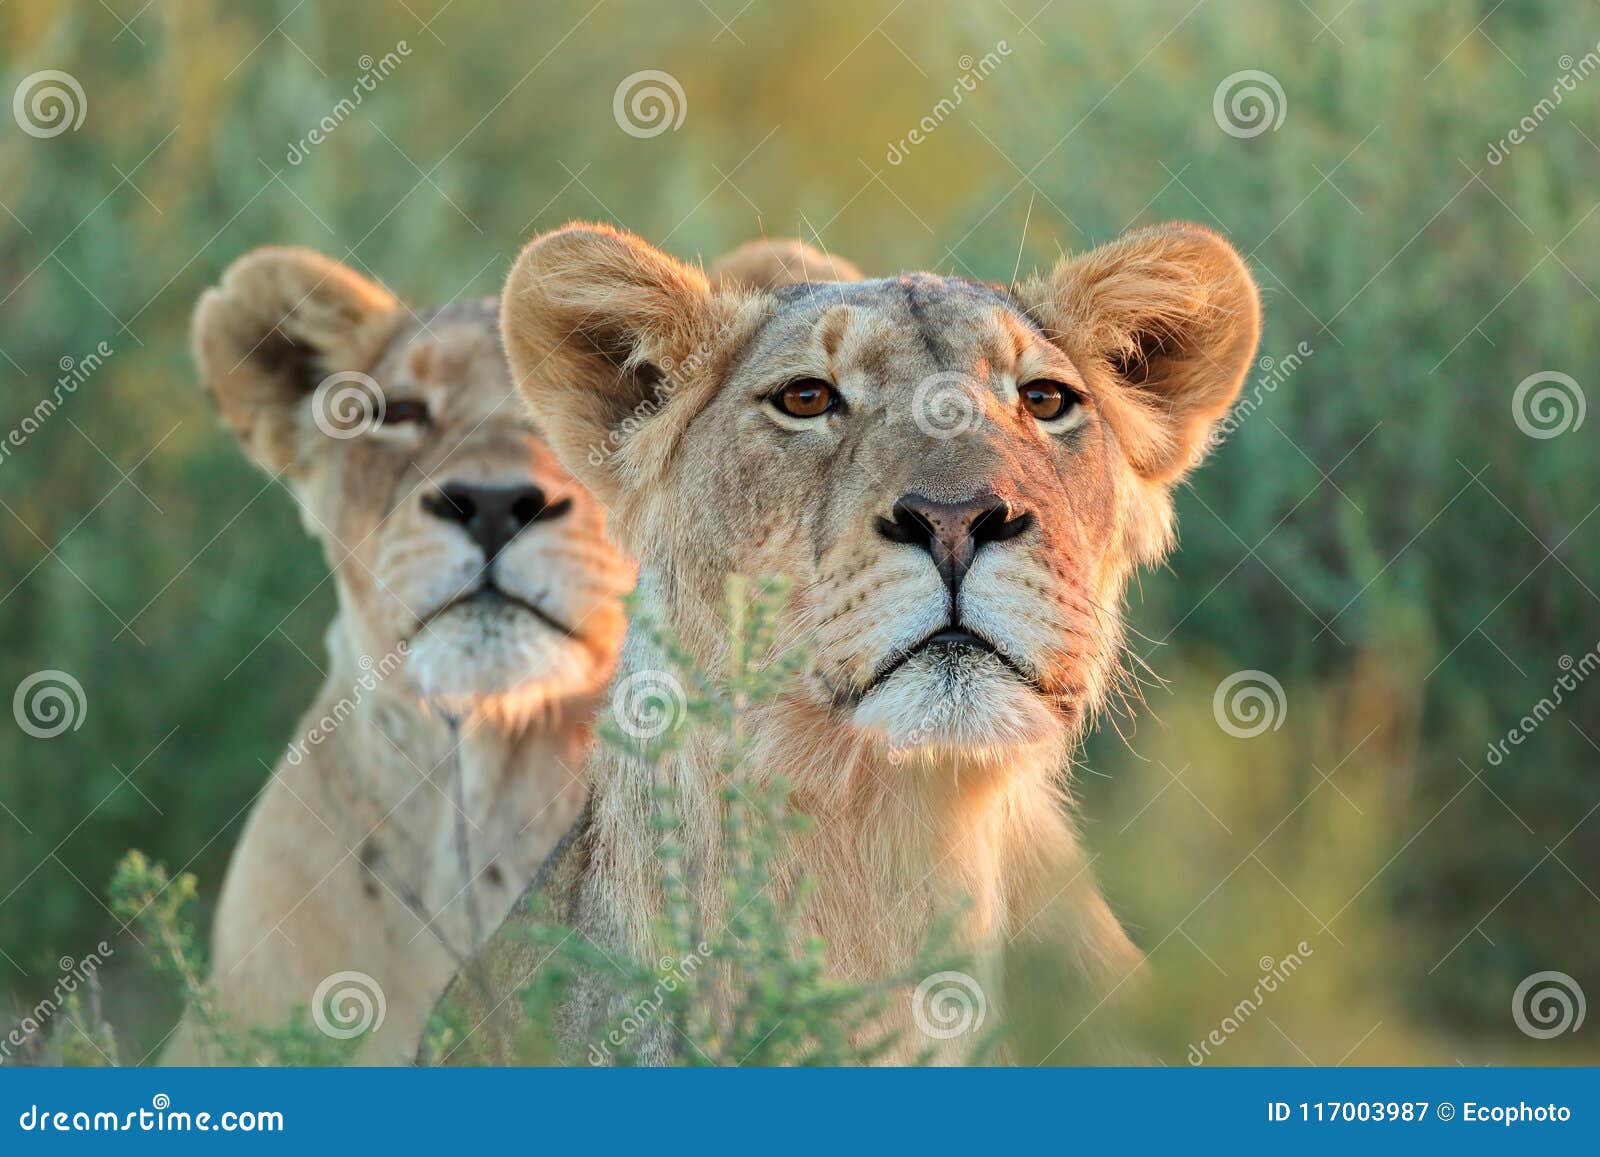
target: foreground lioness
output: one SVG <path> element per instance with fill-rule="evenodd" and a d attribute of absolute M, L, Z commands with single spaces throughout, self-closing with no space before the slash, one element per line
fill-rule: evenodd
<path fill-rule="evenodd" d="M 868 980 L 905 968 L 937 915 L 969 902 L 957 931 L 993 1013 L 1003 1005 L 1005 958 L 1024 945 L 1045 944 L 1067 995 L 1089 1013 L 1138 966 L 1139 956 L 1095 885 L 1062 800 L 1067 755 L 1117 674 L 1124 586 L 1135 566 L 1159 563 L 1174 542 L 1172 490 L 1237 392 L 1259 337 L 1258 295 L 1247 268 L 1226 241 L 1200 227 L 1177 225 L 1138 231 L 1006 289 L 930 274 L 753 292 L 719 286 L 636 238 L 600 227 L 570 227 L 533 241 L 507 282 L 501 325 L 514 375 L 558 454 L 611 509 L 613 535 L 640 560 L 641 613 L 670 630 L 711 671 L 727 638 L 711 612 L 729 574 L 790 575 L 795 636 L 811 657 L 802 683 L 759 715 L 751 777 L 785 776 L 816 823 L 782 864 L 784 883 L 808 874 L 817 884 L 800 933 L 824 937 L 834 973 Z M 650 770 L 639 760 L 599 747 L 591 758 L 592 804 L 541 877 L 559 915 L 603 948 L 649 959 L 662 903 Z M 716 736 L 696 735 L 656 770 L 676 796 L 689 875 L 708 924 L 720 916 L 726 855 L 719 819 Z M 521 1006 L 508 996 L 544 955 L 510 934 L 496 939 L 451 989 L 473 1028 L 453 1059 L 512 1060 Z M 614 1001 L 602 974 L 584 979 L 560 1019 L 576 1060 Z M 891 1008 L 904 1060 L 932 1044 L 954 1060 L 971 1040 L 929 1041 L 908 1001 Z M 630 630 L 617 679 L 665 665 L 643 632 Z M 668 1062 L 680 1046 L 668 1027 L 646 1023 L 646 1058 Z M 596 460 L 584 452 L 630 418 L 635 427 L 618 452 Z"/>
<path fill-rule="evenodd" d="M 583 770 L 595 700 L 613 669 L 624 623 L 619 596 L 632 585 L 632 567 L 604 538 L 602 508 L 560 465 L 526 417 L 506 371 L 492 300 L 416 312 L 348 267 L 302 249 L 263 249 L 238 260 L 197 306 L 194 349 L 206 387 L 250 456 L 289 486 L 333 570 L 340 612 L 328 631 L 326 682 L 250 814 L 223 887 L 213 933 L 213 977 L 219 1011 L 233 1024 L 279 1025 L 300 1005 L 331 1035 L 361 1036 L 359 1061 L 400 1062 L 413 1054 L 432 1003 L 457 966 L 499 922 L 584 802 Z M 177 1063 L 224 1060 L 192 1011 L 163 1059 Z M 240 685 L 222 710 L 248 709 L 248 687 Z"/>

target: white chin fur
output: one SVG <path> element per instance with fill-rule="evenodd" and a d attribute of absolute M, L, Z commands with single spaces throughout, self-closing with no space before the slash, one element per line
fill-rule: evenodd
<path fill-rule="evenodd" d="M 526 721 L 552 702 L 587 689 L 594 676 L 592 660 L 586 648 L 524 610 L 510 606 L 482 607 L 463 605 L 438 616 L 411 640 L 405 671 L 417 694 L 435 709 L 460 719 L 489 714 L 511 722 Z"/>
<path fill-rule="evenodd" d="M 854 711 L 854 723 L 882 735 L 892 755 L 910 755 L 923 750 L 982 749 L 1029 747 L 1058 739 L 1064 725 L 1035 692 L 990 655 L 968 650 L 948 651 L 940 649 L 916 654 L 866 696 Z"/>

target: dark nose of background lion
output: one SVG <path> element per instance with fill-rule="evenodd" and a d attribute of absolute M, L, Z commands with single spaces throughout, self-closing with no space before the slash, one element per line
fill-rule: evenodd
<path fill-rule="evenodd" d="M 544 491 L 535 485 L 489 486 L 450 482 L 422 500 L 423 508 L 439 519 L 461 525 L 484 552 L 486 562 L 492 561 L 500 551 L 528 526 L 536 522 L 559 518 L 569 511 L 572 503 L 569 497 L 550 505 Z"/>
<path fill-rule="evenodd" d="M 895 503 L 889 518 L 879 518 L 877 524 L 880 534 L 891 541 L 916 545 L 927 551 L 953 596 L 980 549 L 986 544 L 1005 541 L 1016 537 L 1032 526 L 1033 516 L 1028 511 L 1017 512 L 1003 499 L 991 491 L 984 491 L 967 500 L 953 503 L 937 502 L 915 493 L 906 494 Z"/>

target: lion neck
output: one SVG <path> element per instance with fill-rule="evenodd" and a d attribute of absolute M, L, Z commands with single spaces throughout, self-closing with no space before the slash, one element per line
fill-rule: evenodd
<path fill-rule="evenodd" d="M 597 694 L 548 703 L 535 712 L 499 709 L 495 704 L 448 714 L 414 696 L 400 667 L 358 657 L 343 621 L 335 620 L 328 633 L 329 672 L 286 758 L 291 768 L 305 763 L 325 806 L 316 808 L 393 892 L 467 950 L 498 924 L 506 897 L 513 897 L 538 865 L 527 848 L 550 848 L 575 818 L 585 795 L 582 771 Z"/>
<path fill-rule="evenodd" d="M 843 978 L 876 979 L 900 970 L 927 946 L 989 959 L 1017 920 L 1020 876 L 1037 879 L 1039 865 L 1059 871 L 1078 861 L 1079 847 L 1055 784 L 1066 757 L 1066 738 L 1034 747 L 976 752 L 938 751 L 893 761 L 882 743 L 855 736 L 823 708 L 788 700 L 750 714 L 745 756 L 735 774 L 746 787 L 782 781 L 790 787 L 792 807 L 810 817 L 809 830 L 791 839 L 772 867 L 780 891 L 807 879 L 815 886 L 797 933 L 819 937 L 828 943 L 830 969 Z M 706 927 L 718 928 L 726 901 L 721 889 L 734 859 L 724 834 L 722 792 L 730 738 L 697 727 L 682 746 L 655 764 L 599 746 L 590 762 L 598 840 L 613 853 L 618 879 L 601 885 L 622 946 L 647 955 L 662 912 L 660 889 L 628 889 L 626 879 L 660 880 L 659 829 L 652 823 L 658 787 L 669 789 Z M 625 648 L 623 675 L 652 668 L 643 647 Z M 943 925 L 951 939 L 930 946 L 929 935 Z"/>

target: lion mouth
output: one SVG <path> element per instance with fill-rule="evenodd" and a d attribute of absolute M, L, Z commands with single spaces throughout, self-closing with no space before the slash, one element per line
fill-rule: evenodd
<path fill-rule="evenodd" d="M 436 619 L 458 608 L 472 606 L 485 608 L 514 607 L 526 613 L 550 629 L 568 638 L 576 639 L 577 635 L 574 629 L 558 620 L 533 602 L 504 590 L 491 577 L 475 588 L 467 591 L 431 610 L 419 620 L 414 634 L 419 633 Z"/>
<path fill-rule="evenodd" d="M 885 682 L 916 656 L 938 650 L 947 650 L 953 652 L 970 651 L 988 655 L 1008 671 L 1021 683 L 1035 690 L 1039 690 L 1037 679 L 1010 657 L 1004 649 L 989 639 L 960 624 L 947 624 L 911 646 L 895 651 L 858 692 L 856 696 L 857 702 L 864 699 Z"/>

